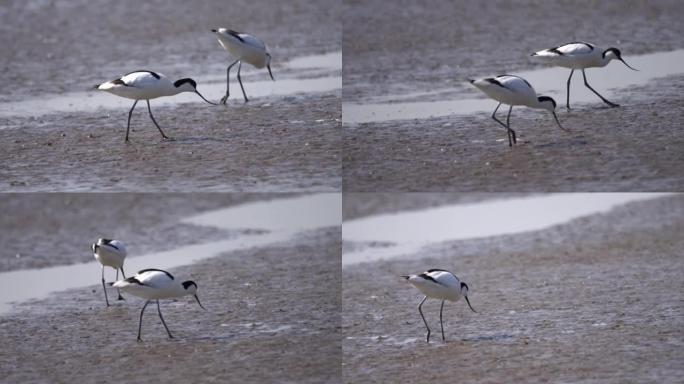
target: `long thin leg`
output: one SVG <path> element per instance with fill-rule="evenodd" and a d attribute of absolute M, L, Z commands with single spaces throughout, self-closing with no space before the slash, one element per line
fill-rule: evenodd
<path fill-rule="evenodd" d="M 445 302 L 446 301 L 442 300 L 440 311 L 440 322 L 442 335 L 443 341 L 445 341 L 444 328 L 443 329 L 442 315 Z"/>
<path fill-rule="evenodd" d="M 137 339 L 138 342 L 142 342 L 141 335 L 141 329 L 143 314 L 146 307 L 149 304 L 150 300 L 147 300 L 141 310 L 139 322 L 139 329 Z"/>
<path fill-rule="evenodd" d="M 506 121 L 507 129 L 511 132 L 513 139 L 513 143 L 517 144 L 517 139 L 516 134 L 514 130 L 510 128 L 510 117 L 512 110 L 513 106 L 510 106 L 509 111 L 507 117 L 507 123 Z M 509 144 L 510 146 L 510 141 Z"/>
<path fill-rule="evenodd" d="M 422 311 L 422 307 L 423 303 L 427 300 L 427 296 L 426 295 L 419 305 L 418 309 L 421 316 L 427 329 L 427 335 L 426 340 L 429 344 L 429 340 L 431 332 L 427 322 L 424 316 Z"/>
<path fill-rule="evenodd" d="M 612 107 L 617 107 L 620 105 L 611 102 L 606 99 L 595 90 L 588 84 L 584 68 L 582 71 L 584 79 L 584 83 L 587 88 L 588 88 L 598 96 L 604 102 Z"/>
<path fill-rule="evenodd" d="M 160 310 L 159 300 L 157 300 L 158 313 L 163 324 L 167 331 L 169 338 L 173 338 L 173 337 L 170 332 L 162 316 L 162 314 Z"/>
<path fill-rule="evenodd" d="M 105 296 L 107 308 L 109 305 L 106 288 L 105 285 L 104 270 L 104 266 L 102 266 L 102 277 L 101 281 L 102 283 L 103 289 Z"/>
<path fill-rule="evenodd" d="M 147 101 L 148 111 L 152 120 L 164 139 L 169 139 L 164 133 L 159 126 L 153 116 L 151 110 L 149 100 L 145 100 Z"/>
<path fill-rule="evenodd" d="M 502 103 L 499 103 L 495 109 L 491 117 L 497 122 L 507 129 L 507 131 L 509 142 L 509 146 L 511 146 L 511 136 L 510 131 L 509 131 L 507 126 L 496 118 L 495 115 L 499 108 Z"/>
<path fill-rule="evenodd" d="M 227 84 L 226 93 L 224 97 L 220 100 L 220 103 L 225 104 L 226 104 L 227 100 L 228 99 L 230 94 L 229 91 L 229 76 L 231 68 L 237 63 L 238 63 L 239 60 L 237 60 L 235 61 L 227 67 Z"/>
<path fill-rule="evenodd" d="M 245 102 L 247 102 L 249 101 L 246 95 L 241 79 L 241 74 L 240 76 L 241 70 L 241 61 L 239 61 L 238 68 L 237 77 L 242 90 L 243 95 Z"/>
<path fill-rule="evenodd" d="M 119 288 L 117 288 L 118 296 L 118 300 L 123 300 L 125 299 L 121 296 Z M 118 275 L 119 271 L 117 268 L 116 273 L 116 281 L 118 281 Z"/>
<path fill-rule="evenodd" d="M 124 279 L 126 278 L 125 275 L 123 268 L 124 267 L 119 268 L 121 269 L 122 275 Z"/>
<path fill-rule="evenodd" d="M 125 138 L 125 141 L 128 142 L 130 126 L 130 122 L 132 114 L 133 111 L 136 105 L 139 100 L 136 100 L 133 105 L 129 112 L 128 117 L 127 130 Z"/>
<path fill-rule="evenodd" d="M 567 93 L 566 106 L 569 111 L 570 109 L 569 99 L 570 93 L 570 89 L 571 79 L 573 75 L 574 71 L 574 69 L 572 69 L 568 78 L 567 83 Z"/>

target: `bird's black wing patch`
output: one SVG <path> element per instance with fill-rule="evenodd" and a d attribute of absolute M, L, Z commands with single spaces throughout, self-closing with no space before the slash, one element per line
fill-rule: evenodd
<path fill-rule="evenodd" d="M 142 72 L 150 73 L 151 75 L 157 79 L 160 79 L 160 75 L 152 71 L 146 70 L 137 70 L 128 73 L 121 77 L 123 77 L 127 76 L 133 73 Z"/>
<path fill-rule="evenodd" d="M 134 276 L 132 277 L 126 278 L 124 281 L 129 283 L 136 284 L 144 286 L 146 285 L 144 284 L 140 281 Z"/>
<path fill-rule="evenodd" d="M 500 75 L 502 76 L 506 76 L 515 77 L 521 80 L 531 88 L 532 88 L 531 84 L 528 81 L 521 77 L 514 75 L 510 75 L 506 74 L 508 75 Z"/>
<path fill-rule="evenodd" d="M 233 36 L 239 40 L 239 41 L 244 42 L 245 42 L 243 38 L 239 35 L 241 33 L 233 30 L 227 30 L 226 32 L 232 36 Z"/>
<path fill-rule="evenodd" d="M 116 85 L 120 85 L 129 86 L 121 79 L 117 79 L 112 81 L 109 83 Z M 110 244 L 107 242 L 105 242 L 105 244 Z"/>
<path fill-rule="evenodd" d="M 173 280 L 175 278 L 168 272 L 163 270 L 151 268 L 147 269 L 145 269 L 138 271 L 138 275 L 139 274 L 146 272 L 154 271 L 161 272 L 165 273 L 169 278 Z"/>
<path fill-rule="evenodd" d="M 427 273 L 436 272 L 445 272 L 449 273 L 451 272 L 441 269 L 430 269 L 426 271 Z"/>
<path fill-rule="evenodd" d="M 563 55 L 565 54 L 558 49 L 559 48 L 561 47 L 555 47 L 553 48 L 548 49 L 549 52 L 551 52 L 555 53 L 559 55 Z"/>
<path fill-rule="evenodd" d="M 437 281 L 429 275 L 427 273 L 423 273 L 417 276 L 433 282 L 437 284 L 443 285 L 441 283 Z M 433 271 L 442 271 L 440 270 L 430 270 Z M 430 272 L 429 270 L 428 272 Z"/>
<path fill-rule="evenodd" d="M 594 46 L 588 43 L 579 41 L 575 41 L 567 44 L 565 45 L 576 44 L 581 44 L 586 46 L 592 50 L 594 49 Z"/>
<path fill-rule="evenodd" d="M 506 88 L 496 79 L 494 78 L 485 78 L 484 80 L 492 84 L 498 85 L 498 86 Z"/>

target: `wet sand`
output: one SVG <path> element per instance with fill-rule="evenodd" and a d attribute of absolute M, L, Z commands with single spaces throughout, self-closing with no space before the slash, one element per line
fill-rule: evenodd
<path fill-rule="evenodd" d="M 505 131 L 490 118 L 491 113 L 360 124 L 344 124 L 343 187 L 345 191 L 363 192 L 384 191 L 645 191 L 680 190 L 684 187 L 682 145 L 679 112 L 682 108 L 683 76 L 656 80 L 644 86 L 619 91 L 610 97 L 622 108 L 609 109 L 597 98 L 590 103 L 576 104 L 571 112 L 558 108 L 559 118 L 571 133 L 561 131 L 548 113 L 521 108 L 514 109 L 511 121 L 522 141 L 516 148 L 508 149 Z M 343 37 L 344 65 L 344 102 L 364 104 L 382 96 L 427 92 L 428 96 L 413 99 L 432 100 L 434 91 L 447 99 L 462 91 L 475 96 L 465 79 L 546 67 L 529 61 L 529 52 L 574 39 L 593 40 L 596 44 L 618 46 L 628 62 L 630 55 L 678 49 L 682 27 L 678 21 L 684 11 L 680 3 L 675 1 L 582 3 L 574 2 L 492 2 L 488 3 L 432 1 L 429 5 L 401 2 L 387 9 L 380 1 L 346 4 L 345 20 L 358 19 Z M 503 30 L 514 45 L 501 40 Z M 667 28 L 653 28 L 654 23 L 672 26 Z M 573 87 L 584 87 L 577 76 Z M 559 79 L 558 87 L 565 87 L 565 79 Z M 589 76 L 602 76 L 597 69 Z M 572 18 L 553 16 L 569 14 Z M 530 33 L 530 24 L 536 32 Z"/>
<path fill-rule="evenodd" d="M 341 91 L 252 98 L 249 103 L 243 104 L 236 80 L 232 82 L 231 100 L 227 106 L 211 107 L 198 99 L 196 103 L 151 107 L 160 126 L 176 141 L 162 141 L 143 104 L 138 106 L 132 120 L 131 144 L 124 144 L 128 108 L 71 113 L 56 113 L 40 116 L 3 116 L 0 120 L 0 190 L 17 192 L 32 191 L 295 191 L 338 191 L 341 185 Z M 114 4 L 26 2 L 9 3 L 0 13 L 0 22 L 7 30 L 0 39 L 3 49 L 1 82 L 13 85 L 11 92 L 0 96 L 1 103 L 50 95 L 84 91 L 93 85 L 130 71 L 142 68 L 157 70 L 171 77 L 224 76 L 229 57 L 209 30 L 221 25 L 252 32 L 268 42 L 273 55 L 273 70 L 277 80 L 317 76 L 285 65 L 287 61 L 302 56 L 340 51 L 341 39 L 340 4 L 334 0 L 312 4 L 296 1 L 273 3 L 265 1 L 237 4 L 214 1 L 192 4 L 177 1 L 152 3 L 118 2 Z M 250 82 L 268 79 L 267 71 L 246 67 L 242 75 L 248 95 Z M 222 95 L 204 94 L 215 102 Z"/>
<path fill-rule="evenodd" d="M 577 382 L 581 381 L 622 382 L 679 382 L 682 375 L 684 310 L 681 255 L 684 250 L 683 229 L 684 197 L 676 196 L 628 204 L 605 214 L 595 215 L 541 231 L 525 234 L 454 242 L 436 245 L 412 257 L 350 266 L 343 269 L 343 375 L 345 382 L 392 382 L 397 376 L 406 381 L 453 381 L 454 376 L 465 382 Z M 438 317 L 439 301 L 429 301 L 422 307 L 433 331 L 431 343 L 425 344 L 425 329 L 417 310 L 421 295 L 398 276 L 438 267 L 452 270 L 470 286 L 470 301 L 478 313 L 472 313 L 464 302 L 447 303 L 444 314 L 446 343 L 441 342 Z"/>
<path fill-rule="evenodd" d="M 112 382 L 133 381 L 152 375 L 159 381 L 183 381 L 224 382 L 237 380 L 244 382 L 341 382 L 340 291 L 340 227 L 304 233 L 286 242 L 266 247 L 229 253 L 191 265 L 170 270 L 181 279 L 193 279 L 199 286 L 198 294 L 207 311 L 202 311 L 190 298 L 162 301 L 163 316 L 175 338 L 169 341 L 153 307 L 147 309 L 143 326 L 143 343 L 136 343 L 138 317 L 143 301 L 126 295 L 126 301 L 114 301 L 110 308 L 104 308 L 101 289 L 98 285 L 56 293 L 48 299 L 17 304 L 15 311 L 0 317 L 0 336 L 5 346 L 0 353 L 1 382 Z M 172 230 L 181 238 L 186 238 L 187 226 L 175 226 Z M 204 204 L 218 204 L 218 199 L 210 196 Z M 225 203 L 238 198 L 227 197 Z M 145 222 L 140 218 L 129 222 Z M 317 276 L 313 280 L 302 276 Z M 326 289 L 319 289 L 324 281 Z M 77 254 L 74 245 L 71 254 Z"/>

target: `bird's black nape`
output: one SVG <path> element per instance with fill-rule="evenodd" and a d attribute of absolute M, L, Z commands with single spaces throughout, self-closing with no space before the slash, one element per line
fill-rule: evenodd
<path fill-rule="evenodd" d="M 554 107 L 555 110 L 556 106 L 556 103 L 554 99 L 550 97 L 546 96 L 540 96 L 539 95 L 538 100 L 540 103 L 546 101 L 551 101 Z"/>
<path fill-rule="evenodd" d="M 611 47 L 611 48 L 606 49 L 603 53 L 602 56 L 604 59 L 608 52 L 613 52 L 619 60 L 621 57 L 621 53 L 619 49 Z"/>
<path fill-rule="evenodd" d="M 174 86 L 177 88 L 186 83 L 192 84 L 193 88 L 196 88 L 197 86 L 196 82 L 193 79 L 189 78 L 182 78 L 184 79 L 180 79 L 174 82 Z"/>
<path fill-rule="evenodd" d="M 195 287 L 197 290 L 197 286 L 195 282 L 189 280 L 182 283 L 182 284 L 185 290 L 186 288 L 186 290 L 191 286 L 195 286 Z"/>

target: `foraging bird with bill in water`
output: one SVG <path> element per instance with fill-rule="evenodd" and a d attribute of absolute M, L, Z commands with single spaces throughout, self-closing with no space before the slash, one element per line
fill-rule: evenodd
<path fill-rule="evenodd" d="M 259 69 L 266 67 L 272 80 L 275 81 L 271 69 L 271 55 L 267 46 L 263 41 L 252 35 L 224 28 L 212 29 L 215 34 L 220 44 L 235 60 L 227 68 L 227 86 L 225 95 L 219 102 L 225 105 L 229 96 L 229 77 L 231 68 L 238 63 L 237 78 L 241 88 L 245 102 L 249 101 L 244 89 L 241 79 L 241 66 L 243 61 Z"/>
<path fill-rule="evenodd" d="M 194 92 L 206 102 L 213 105 L 218 105 L 209 101 L 202 96 L 197 89 L 197 84 L 192 78 L 185 78 L 174 81 L 172 81 L 161 73 L 143 70 L 131 72 L 114 80 L 103 83 L 95 86 L 96 89 L 108 92 L 118 96 L 135 100 L 135 101 L 128 114 L 128 120 L 125 141 L 128 142 L 129 138 L 130 122 L 133 111 L 138 101 L 145 100 L 147 104 L 149 115 L 164 139 L 170 139 L 162 130 L 152 114 L 149 100 L 165 96 L 172 96 L 184 92 Z"/>

